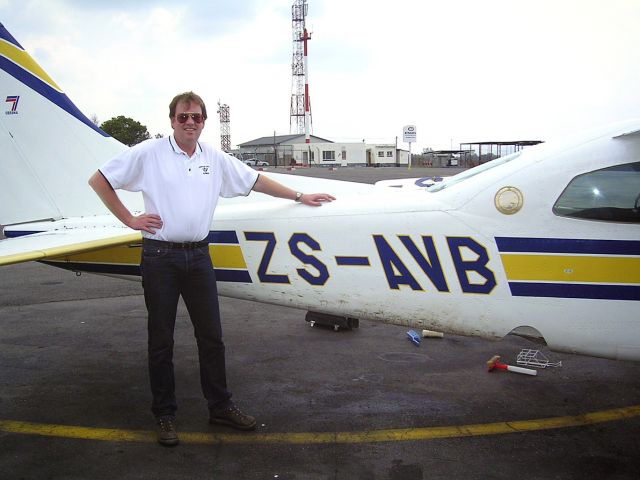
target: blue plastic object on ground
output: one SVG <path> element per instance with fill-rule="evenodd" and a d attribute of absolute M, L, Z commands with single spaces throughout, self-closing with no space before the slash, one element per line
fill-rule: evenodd
<path fill-rule="evenodd" d="M 411 330 L 407 332 L 407 335 L 410 341 L 411 341 L 417 346 L 419 346 L 421 342 L 421 338 L 419 334 L 416 332 L 412 330 Z"/>

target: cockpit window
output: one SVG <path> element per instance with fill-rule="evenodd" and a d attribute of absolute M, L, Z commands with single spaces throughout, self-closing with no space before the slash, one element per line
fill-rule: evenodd
<path fill-rule="evenodd" d="M 442 182 L 437 183 L 427 189 L 428 192 L 437 192 L 450 187 L 485 171 L 514 160 L 521 155 L 522 151 L 519 151 L 496 159 L 462 172 L 449 178 L 445 178 Z"/>
<path fill-rule="evenodd" d="M 585 219 L 615 222 L 640 223 L 640 162 L 634 162 L 615 166 L 579 175 L 572 180 L 560 196 L 553 207 L 553 212 L 557 215 Z"/>

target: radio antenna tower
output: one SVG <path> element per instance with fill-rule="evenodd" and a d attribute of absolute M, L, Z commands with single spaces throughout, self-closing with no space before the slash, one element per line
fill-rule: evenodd
<path fill-rule="evenodd" d="M 307 0 L 294 0 L 292 8 L 293 46 L 292 69 L 292 92 L 290 114 L 290 133 L 305 134 L 305 142 L 310 144 L 310 129 L 312 125 L 309 92 L 307 55 L 308 51 L 307 46 L 307 42 L 311 37 L 306 28 L 305 19 L 308 9 Z"/>
<path fill-rule="evenodd" d="M 220 104 L 220 101 L 218 101 L 218 109 L 217 113 L 219 114 L 220 124 L 221 144 L 221 148 L 223 151 L 228 153 L 231 149 L 230 130 L 230 115 L 229 106 L 226 104 Z"/>

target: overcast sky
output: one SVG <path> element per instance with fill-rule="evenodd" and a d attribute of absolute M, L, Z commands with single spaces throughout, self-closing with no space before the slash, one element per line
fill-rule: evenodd
<path fill-rule="evenodd" d="M 411 146 L 415 154 L 427 146 L 436 149 L 458 148 L 458 142 L 548 139 L 587 128 L 640 116 L 640 0 L 310 0 L 306 27 L 313 32 L 309 47 L 310 93 L 314 135 L 338 141 L 394 142 L 397 135 L 402 148 L 402 126 L 412 124 L 417 126 L 417 143 Z M 176 93 L 192 89 L 206 100 L 210 117 L 201 138 L 219 145 L 218 100 L 230 106 L 232 146 L 263 136 L 289 133 L 292 45 L 291 0 L 109 0 L 0 0 L 0 21 L 87 116 L 96 115 L 101 122 L 118 115 L 131 117 L 146 125 L 151 134 L 171 134 L 167 104 Z"/>

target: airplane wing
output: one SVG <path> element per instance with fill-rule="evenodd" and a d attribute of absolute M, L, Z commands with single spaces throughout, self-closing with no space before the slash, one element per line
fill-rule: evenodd
<path fill-rule="evenodd" d="M 112 227 L 104 228 L 79 228 L 44 232 L 5 239 L 0 242 L 0 265 L 6 265 L 61 256 L 70 254 L 79 253 L 140 241 L 142 237 L 140 233 L 126 228 Z"/>
<path fill-rule="evenodd" d="M 370 194 L 376 191 L 373 184 L 323 178 L 316 178 L 305 176 L 305 172 L 300 175 L 292 175 L 273 172 L 263 172 L 259 173 L 295 189 L 304 192 L 325 192 L 337 196 L 345 194 L 351 195 Z M 266 199 L 261 198 L 262 202 Z M 275 200 L 281 201 L 280 198 Z M 269 198 L 273 197 L 263 196 Z"/>
<path fill-rule="evenodd" d="M 378 187 L 395 188 L 407 190 L 412 189 L 421 189 L 430 187 L 435 184 L 443 181 L 443 180 L 449 177 L 434 176 L 432 177 L 410 178 L 386 180 L 377 181 L 374 185 Z"/>

